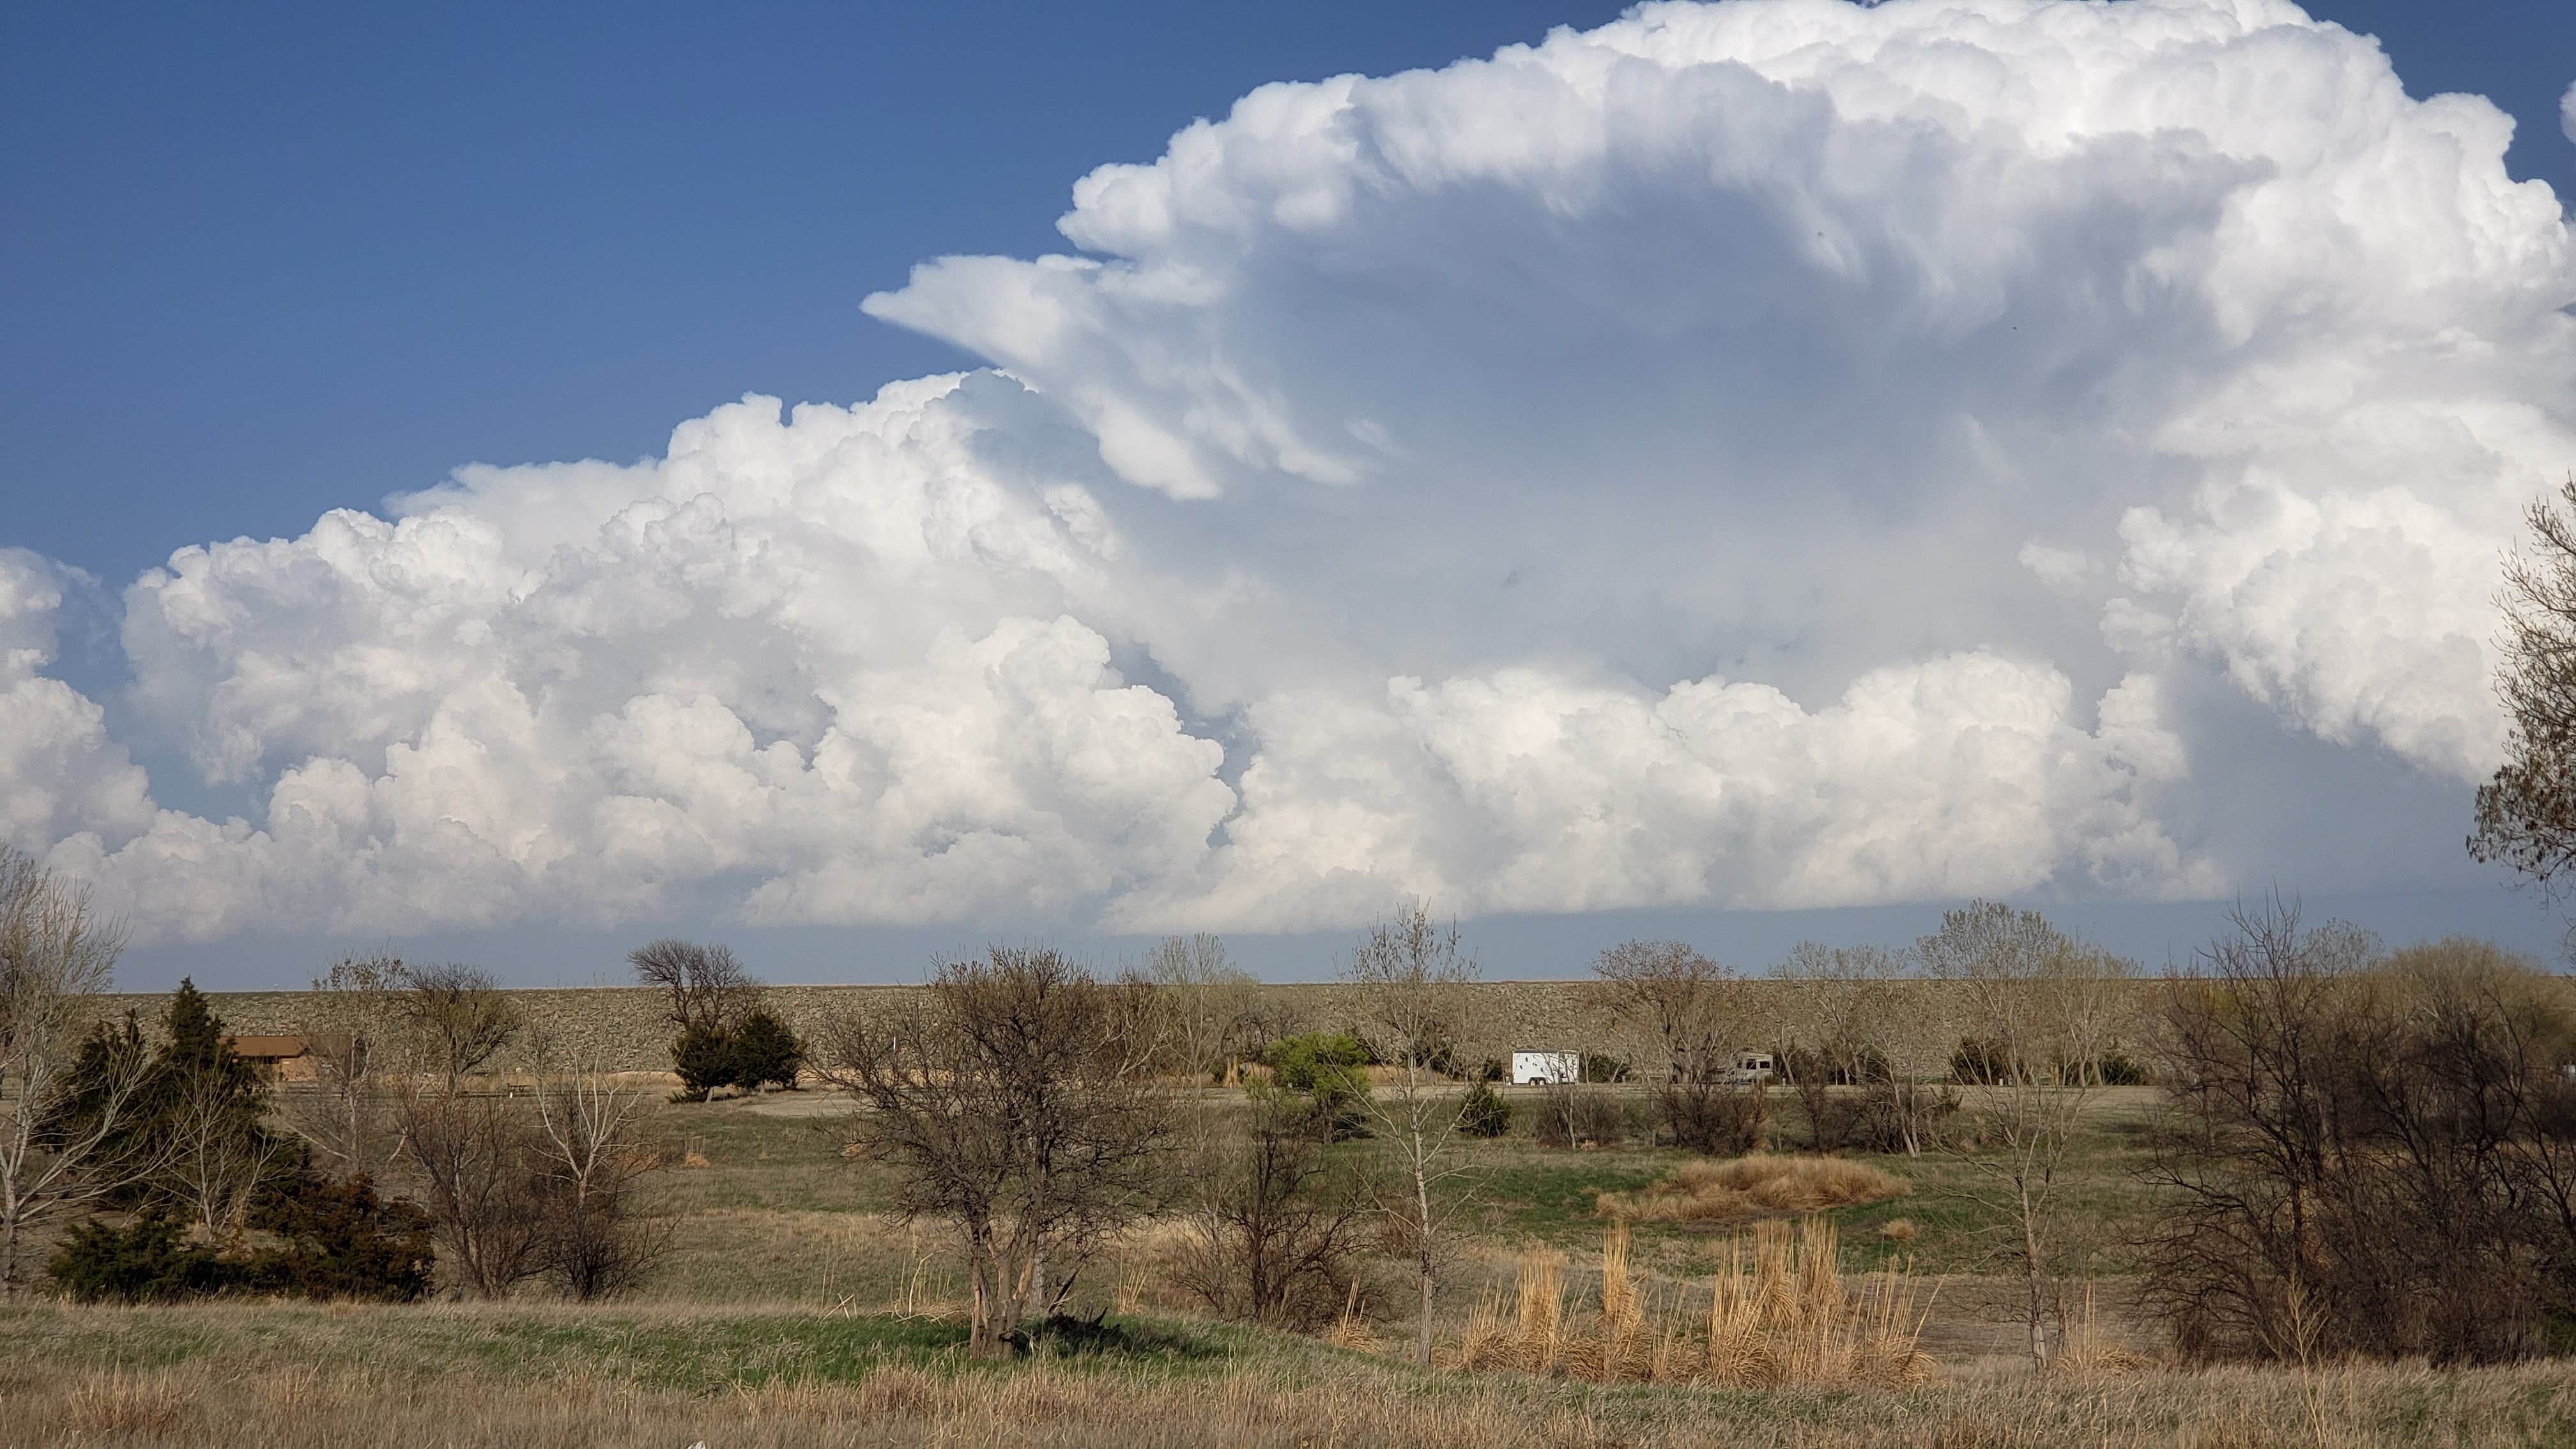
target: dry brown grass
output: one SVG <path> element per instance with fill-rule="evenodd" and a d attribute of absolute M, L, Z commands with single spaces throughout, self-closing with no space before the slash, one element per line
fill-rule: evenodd
<path fill-rule="evenodd" d="M 1809 1385 L 1915 1386 L 1931 1380 L 1933 1363 L 1917 1348 L 1924 1318 L 1911 1275 L 1895 1265 L 1851 1287 L 1837 1271 L 1837 1231 L 1820 1217 L 1798 1223 L 1768 1222 L 1730 1244 L 1727 1266 L 1712 1277 L 1705 1325 L 1686 1322 L 1672 1293 L 1659 1314 L 1649 1312 L 1645 1295 L 1630 1269 L 1628 1227 L 1615 1222 L 1604 1241 L 1598 1309 L 1578 1318 L 1564 1306 L 1562 1255 L 1536 1248 L 1523 1255 L 1510 1316 L 1497 1294 L 1478 1307 L 1462 1337 L 1453 1361 L 1465 1370 L 1502 1369 L 1593 1382 L 1703 1383 L 1739 1388 Z"/>
<path fill-rule="evenodd" d="M 96 1435 L 107 1440 L 165 1435 L 178 1426 L 190 1396 L 173 1377 L 165 1373 L 136 1377 L 119 1368 L 75 1385 L 65 1397 L 60 1422 L 74 1434 Z"/>
<path fill-rule="evenodd" d="M 1688 1162 L 1669 1176 L 1632 1193 L 1602 1193 L 1597 1201 L 1601 1215 L 1624 1221 L 1660 1221 L 1701 1224 L 1739 1221 L 1771 1214 L 1807 1213 L 1905 1196 L 1911 1188 L 1904 1180 L 1868 1164 L 1827 1157 L 1790 1157 L 1756 1154 L 1728 1160 Z"/>
<path fill-rule="evenodd" d="M 1169 1370 L 1102 1371 L 1040 1360 L 997 1372 L 967 1372 L 961 1364 L 884 1364 L 851 1381 L 804 1378 L 693 1393 L 642 1388 L 608 1368 L 530 1380 L 423 1365 L 411 1372 L 348 1366 L 295 1374 L 263 1373 L 236 1359 L 141 1374 L 21 1361 L 0 1382 L 0 1442 L 27 1449 L 199 1449 L 254 1441 L 265 1449 L 614 1449 L 704 1441 L 714 1449 L 879 1449 L 932 1442 L 959 1449 L 1168 1449 L 1217 1444 L 1257 1449 L 1338 1443 L 1526 1449 L 1672 1449 L 1715 1442 L 1780 1449 L 2240 1449 L 2327 1443 L 2373 1449 L 2436 1443 L 2461 1449 L 2539 1449 L 2576 1439 L 2576 1382 L 2554 1365 L 2438 1374 L 2418 1366 L 2321 1368 L 2310 1389 L 2280 1371 L 2148 1372 L 2082 1383 L 2017 1373 L 1972 1379 L 1929 1390 L 1850 1387 L 1723 1392 L 1680 1386 L 1648 1392 L 1504 1376 L 1462 1381 L 1338 1355 L 1325 1360 L 1257 1360 L 1205 1375 Z"/>

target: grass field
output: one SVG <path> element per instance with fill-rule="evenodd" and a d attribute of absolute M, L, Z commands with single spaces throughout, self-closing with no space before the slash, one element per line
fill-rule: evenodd
<path fill-rule="evenodd" d="M 539 1300 L 388 1307 L 236 1302 L 124 1310 L 38 1301 L 0 1310 L 0 1444 L 513 1446 L 1056 1445 L 1309 1444 L 1974 1446 L 2543 1445 L 2576 1443 L 2576 1381 L 2559 1366 L 2444 1374 L 2405 1366 L 2192 1373 L 2159 1364 L 2153 1335 L 2129 1319 L 2124 1227 L 2155 1208 L 2138 1175 L 2152 1092 L 2104 1093 L 2066 1191 L 2094 1232 L 2095 1337 L 2126 1352 L 2042 1378 L 2017 1359 L 2005 1284 L 1986 1254 L 1994 1220 L 1958 1193 L 1974 1168 L 1954 1158 L 1865 1158 L 1910 1189 L 1896 1198 L 1831 1211 L 1849 1274 L 1910 1258 L 1920 1281 L 1932 1381 L 1910 1390 L 1599 1385 L 1507 1372 L 1418 1371 L 1402 1360 L 1405 1324 L 1379 1323 L 1385 1353 L 1203 1320 L 1160 1272 L 1160 1237 L 1142 1230 L 1084 1275 L 1075 1297 L 1116 1331 L 996 1366 L 964 1358 L 959 1269 L 936 1228 L 895 1222 L 884 1167 L 843 1158 L 828 1128 L 837 1104 L 813 1094 L 657 1108 L 652 1128 L 678 1164 L 654 1178 L 654 1210 L 672 1219 L 677 1251 L 643 1295 L 595 1308 Z M 1601 1192 L 1636 1193 L 1688 1160 L 1670 1149 L 1542 1150 L 1523 1128 L 1471 1149 L 1476 1171 L 1447 1190 L 1465 1245 L 1438 1305 L 1446 1354 L 1532 1244 L 1562 1249 L 1574 1300 L 1600 1293 Z M 1648 1301 L 1701 1314 L 1733 1234 L 1702 1223 L 1637 1221 L 1630 1259 Z M 1913 1225 L 1902 1242 L 1881 1232 L 1898 1217 Z"/>

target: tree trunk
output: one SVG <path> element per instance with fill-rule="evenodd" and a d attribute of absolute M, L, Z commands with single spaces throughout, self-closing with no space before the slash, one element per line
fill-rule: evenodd
<path fill-rule="evenodd" d="M 1007 1351 L 1002 1331 L 1004 1295 L 996 1278 L 994 1258 L 989 1249 L 970 1247 L 970 1282 L 973 1301 L 970 1320 L 970 1356 L 979 1359 L 1001 1357 Z"/>
<path fill-rule="evenodd" d="M 2036 1368 L 2045 1368 L 2046 1352 L 2043 1331 L 2044 1291 L 2041 1257 L 2033 1219 L 2034 1208 L 2025 1187 L 2021 1195 L 2021 1211 L 2028 1300 L 2027 1309 L 2028 1349 Z"/>
<path fill-rule="evenodd" d="M 1413 1159 L 1418 1218 L 1419 1315 L 1417 1341 L 1417 1365 L 1428 1369 L 1432 1363 L 1433 1262 L 1431 1209 L 1428 1200 L 1423 1143 L 1418 1127 L 1415 1132 Z"/>
<path fill-rule="evenodd" d="M 19 1215 L 13 1211 L 8 1217 L 5 1225 L 0 1225 L 0 1300 L 15 1298 L 18 1286 L 18 1264 L 21 1236 L 21 1225 Z"/>

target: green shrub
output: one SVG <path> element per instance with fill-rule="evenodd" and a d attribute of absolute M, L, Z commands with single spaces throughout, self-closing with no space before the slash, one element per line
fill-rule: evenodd
<path fill-rule="evenodd" d="M 727 1033 L 704 1025 L 692 1024 L 674 1041 L 671 1052 L 675 1072 L 681 1077 L 682 1089 L 671 1098 L 676 1102 L 702 1102 L 713 1088 L 736 1084 L 738 1069 L 733 1039 Z"/>
<path fill-rule="evenodd" d="M 428 1214 L 408 1200 L 380 1198 L 370 1177 L 362 1175 L 340 1181 L 310 1177 L 266 1199 L 254 1215 L 253 1227 L 283 1237 L 283 1245 L 262 1250 L 246 1267 L 245 1280 L 256 1290 L 315 1298 L 410 1302 L 422 1298 L 430 1288 L 434 1255 Z"/>
<path fill-rule="evenodd" d="M 334 1180 L 299 1173 L 282 1186 L 263 1190 L 249 1218 L 257 1246 L 228 1256 L 188 1239 L 187 1229 L 159 1208 L 148 1208 L 117 1227 L 97 1218 L 75 1224 L 49 1260 L 48 1273 L 67 1295 L 80 1302 L 174 1302 L 236 1292 L 316 1298 L 408 1302 L 423 1298 L 431 1286 L 435 1256 L 427 1213 L 408 1201 L 381 1199 L 368 1176 Z"/>
<path fill-rule="evenodd" d="M 736 1084 L 752 1090 L 773 1082 L 792 1089 L 806 1057 L 805 1044 L 771 1012 L 762 1008 L 747 1015 L 731 1034 L 733 1079 Z"/>
<path fill-rule="evenodd" d="M 79 1302 L 168 1302 L 210 1296 L 236 1284 L 240 1276 L 238 1266 L 224 1263 L 208 1248 L 186 1241 L 185 1227 L 157 1210 L 146 1210 L 119 1228 L 94 1219 L 75 1224 L 49 1259 L 48 1274 L 70 1297 Z"/>
<path fill-rule="evenodd" d="M 1365 1110 L 1371 1099 L 1371 1087 L 1365 1069 L 1372 1057 L 1365 1043 L 1353 1034 L 1345 1033 L 1312 1033 L 1278 1039 L 1264 1054 L 1275 1089 L 1303 1097 L 1324 1124 L 1328 1139 L 1365 1135 Z"/>
<path fill-rule="evenodd" d="M 1470 1136 L 1489 1139 L 1503 1136 L 1509 1131 L 1512 1118 L 1511 1107 L 1488 1081 L 1478 1080 L 1463 1098 L 1458 1122 L 1460 1130 Z"/>

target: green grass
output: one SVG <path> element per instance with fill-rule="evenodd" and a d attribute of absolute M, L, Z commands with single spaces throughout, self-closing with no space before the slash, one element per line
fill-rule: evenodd
<path fill-rule="evenodd" d="M 616 1306 L 583 1309 L 554 1304 L 382 1307 L 226 1303 L 136 1308 L 78 1307 L 42 1303 L 0 1309 L 0 1360 L 131 1371 L 289 1362 L 340 1371 L 382 1362 L 438 1366 L 503 1382 L 541 1383 L 581 1374 L 597 1375 L 656 1391 L 704 1394 L 782 1383 L 851 1383 L 898 1362 L 942 1373 L 991 1371 L 963 1355 L 967 1329 L 956 1319 L 889 1315 Z M 1040 1340 L 1040 1349 L 1069 1367 L 1106 1371 L 1149 1366 L 1160 1373 L 1214 1372 L 1246 1355 L 1261 1356 L 1282 1341 L 1239 1327 L 1133 1316 L 1109 1320 L 1108 1343 Z"/>

